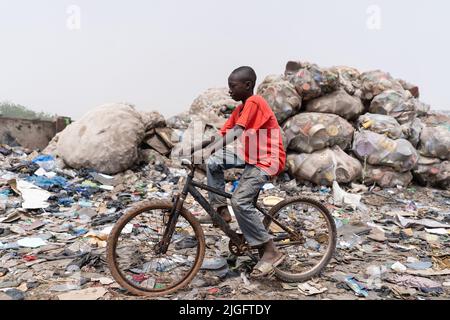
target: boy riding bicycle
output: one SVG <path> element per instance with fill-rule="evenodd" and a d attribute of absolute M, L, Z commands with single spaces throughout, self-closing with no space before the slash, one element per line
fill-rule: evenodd
<path fill-rule="evenodd" d="M 215 139 L 213 143 L 201 151 L 197 151 L 194 155 L 194 159 L 207 158 L 207 178 L 209 186 L 224 190 L 224 170 L 234 168 L 244 168 L 243 174 L 231 200 L 231 204 L 241 231 L 250 246 L 259 248 L 262 255 L 261 259 L 255 267 L 251 275 L 256 278 L 263 277 L 271 273 L 273 269 L 282 263 L 285 257 L 276 247 L 271 237 L 264 226 L 253 203 L 254 198 L 262 186 L 269 181 L 271 177 L 277 176 L 285 168 L 286 154 L 283 146 L 280 127 L 274 114 L 267 102 L 260 96 L 254 95 L 254 90 L 257 78 L 255 71 L 249 67 L 240 67 L 232 72 L 228 80 L 230 96 L 236 101 L 243 102 L 234 111 L 228 120 L 220 131 L 220 136 Z M 225 198 L 210 192 L 209 197 L 211 204 L 227 222 L 231 222 L 232 218 L 228 210 Z M 237 155 L 224 147 L 232 142 L 239 137 L 239 146 Z"/>

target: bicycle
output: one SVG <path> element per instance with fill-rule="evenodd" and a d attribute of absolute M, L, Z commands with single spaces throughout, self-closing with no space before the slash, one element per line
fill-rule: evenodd
<path fill-rule="evenodd" d="M 190 170 L 181 193 L 174 195 L 172 201 L 152 200 L 145 201 L 134 206 L 119 219 L 110 233 L 107 244 L 107 262 L 113 277 L 121 286 L 133 294 L 148 297 L 157 297 L 170 294 L 187 286 L 193 279 L 202 267 L 206 248 L 205 237 L 202 227 L 198 221 L 183 205 L 189 193 L 211 217 L 214 224 L 229 238 L 228 249 L 235 256 L 249 256 L 254 262 L 258 260 L 254 253 L 258 248 L 249 247 L 243 235 L 233 230 L 211 206 L 197 188 L 215 193 L 231 199 L 231 194 L 208 186 L 194 180 L 195 167 L 190 160 L 182 159 L 182 165 Z M 268 211 L 258 204 L 259 192 L 254 197 L 254 204 L 258 211 L 264 216 L 263 223 L 272 236 L 277 246 L 286 256 L 285 261 L 274 270 L 275 276 L 283 281 L 290 282 L 298 282 L 305 281 L 319 274 L 326 266 L 333 256 L 336 246 L 336 228 L 333 217 L 323 204 L 313 199 L 301 197 L 296 197 L 282 201 L 274 206 Z M 322 224 L 315 218 L 309 215 L 318 211 L 318 218 L 323 219 Z"/>

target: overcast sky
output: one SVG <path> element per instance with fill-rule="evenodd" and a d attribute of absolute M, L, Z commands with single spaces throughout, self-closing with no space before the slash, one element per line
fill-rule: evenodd
<path fill-rule="evenodd" d="M 377 69 L 389 71 L 394 77 L 403 78 L 420 86 L 423 100 L 437 109 L 450 109 L 450 45 L 448 39 L 450 28 L 450 2 L 439 0 L 424 1 L 408 0 L 340 0 L 293 1 L 237 0 L 218 1 L 210 0 L 172 1 L 136 0 L 120 1 L 106 0 L 0 0 L 0 101 L 7 100 L 27 106 L 35 110 L 70 116 L 76 119 L 95 106 L 109 102 L 130 102 L 142 110 L 157 110 L 168 116 L 186 110 L 197 95 L 207 88 L 225 86 L 230 71 L 241 65 L 251 65 L 256 69 L 260 82 L 266 75 L 283 73 L 287 60 L 305 60 L 317 63 L 321 66 L 347 65 L 356 67 L 362 71 Z"/>

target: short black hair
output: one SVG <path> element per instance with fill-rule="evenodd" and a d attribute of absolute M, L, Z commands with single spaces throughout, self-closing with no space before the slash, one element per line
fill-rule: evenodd
<path fill-rule="evenodd" d="M 249 81 L 250 81 L 253 83 L 253 87 L 256 85 L 257 77 L 256 73 L 253 68 L 252 68 L 248 66 L 243 66 L 234 70 L 231 74 L 232 75 L 238 75 L 239 79 L 244 82 Z"/>

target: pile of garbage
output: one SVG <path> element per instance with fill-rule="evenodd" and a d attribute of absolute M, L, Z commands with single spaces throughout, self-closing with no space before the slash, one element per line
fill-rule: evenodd
<path fill-rule="evenodd" d="M 361 73 L 353 67 L 340 67 L 322 68 L 312 63 L 289 61 L 286 66 L 285 74 L 267 76 L 258 88 L 257 93 L 265 98 L 273 109 L 282 129 L 284 144 L 288 154 L 286 173 L 300 183 L 330 186 L 336 181 L 341 184 L 353 182 L 384 187 L 409 186 L 414 181 L 419 185 L 446 188 L 450 185 L 450 116 L 432 112 L 430 106 L 420 101 L 420 92 L 418 87 L 403 80 L 394 79 L 389 73 L 378 70 Z M 122 104 L 110 104 L 96 108 L 60 133 L 43 153 L 57 156 L 70 168 L 90 168 L 106 174 L 115 174 L 126 170 L 135 163 L 155 156 L 155 152 L 164 157 L 172 159 L 184 149 L 216 134 L 238 104 L 230 98 L 227 88 L 213 88 L 206 91 L 194 100 L 189 110 L 166 120 L 158 112 L 146 113 L 138 112 L 133 106 Z"/>
<path fill-rule="evenodd" d="M 419 87 L 402 80 L 393 78 L 390 74 L 379 70 L 361 73 L 357 69 L 343 66 L 323 68 L 311 63 L 289 61 L 283 75 L 271 75 L 265 78 L 258 88 L 257 93 L 265 98 L 273 109 L 282 129 L 284 144 L 288 154 L 286 173 L 300 183 L 332 186 L 334 181 L 343 184 L 354 182 L 369 186 L 394 187 L 399 186 L 406 187 L 414 183 L 447 189 L 450 184 L 450 116 L 431 111 L 431 107 L 420 100 Z M 168 126 L 177 131 L 179 140 L 185 145 L 202 140 L 214 134 L 224 123 L 237 104 L 230 99 L 226 88 L 208 90 L 195 100 L 189 111 L 167 120 Z M 196 122 L 202 123 L 203 136 L 191 136 Z M 180 144 L 174 148 L 179 151 Z"/>
<path fill-rule="evenodd" d="M 402 80 L 395 79 L 388 73 L 379 70 L 362 73 L 353 68 L 345 67 L 322 68 L 314 64 L 292 61 L 287 63 L 284 75 L 278 76 L 268 76 L 257 92 L 269 101 L 273 101 L 272 106 L 285 134 L 285 147 L 288 152 L 287 171 L 301 183 L 310 183 L 331 186 L 335 180 L 339 183 L 359 182 L 370 186 L 375 184 L 382 187 L 410 186 L 414 178 L 417 183 L 446 189 L 450 184 L 449 158 L 450 146 L 450 117 L 431 112 L 431 107 L 419 100 L 420 95 L 418 87 Z M 266 90 L 274 86 L 278 89 Z"/>
<path fill-rule="evenodd" d="M 450 182 L 450 119 L 448 115 L 433 112 L 421 101 L 418 87 L 380 71 L 362 73 L 350 67 L 321 68 L 312 63 L 288 62 L 284 75 L 268 76 L 257 90 L 270 104 L 282 127 L 284 144 L 288 154 L 286 170 L 274 181 L 263 186 L 260 198 L 262 204 L 269 208 L 287 197 L 302 195 L 320 200 L 328 207 L 336 222 L 339 237 L 337 253 L 320 278 L 303 283 L 290 284 L 271 281 L 257 282 L 246 278 L 249 262 L 245 257 L 229 258 L 228 239 L 212 227 L 205 226 L 207 256 L 201 271 L 188 289 L 174 294 L 169 298 L 200 299 L 228 298 L 239 299 L 356 299 L 427 299 L 449 297 L 450 255 L 449 247 L 450 213 L 450 193 L 429 187 L 448 189 Z M 146 199 L 171 199 L 173 193 L 179 191 L 180 178 L 187 174 L 173 154 L 216 133 L 238 104 L 229 98 L 227 88 L 209 89 L 199 96 L 188 111 L 167 119 L 156 112 L 140 112 L 128 104 L 109 104 L 96 108 L 58 134 L 43 152 L 0 145 L 0 299 L 135 299 L 114 282 L 105 263 L 106 240 L 114 224 L 130 206 Z M 239 182 L 240 170 L 230 170 L 226 175 L 226 190 L 232 192 Z M 206 213 L 189 196 L 185 206 L 195 217 Z M 205 182 L 205 177 L 199 170 L 197 179 Z M 233 229 L 238 227 L 234 218 Z"/>

